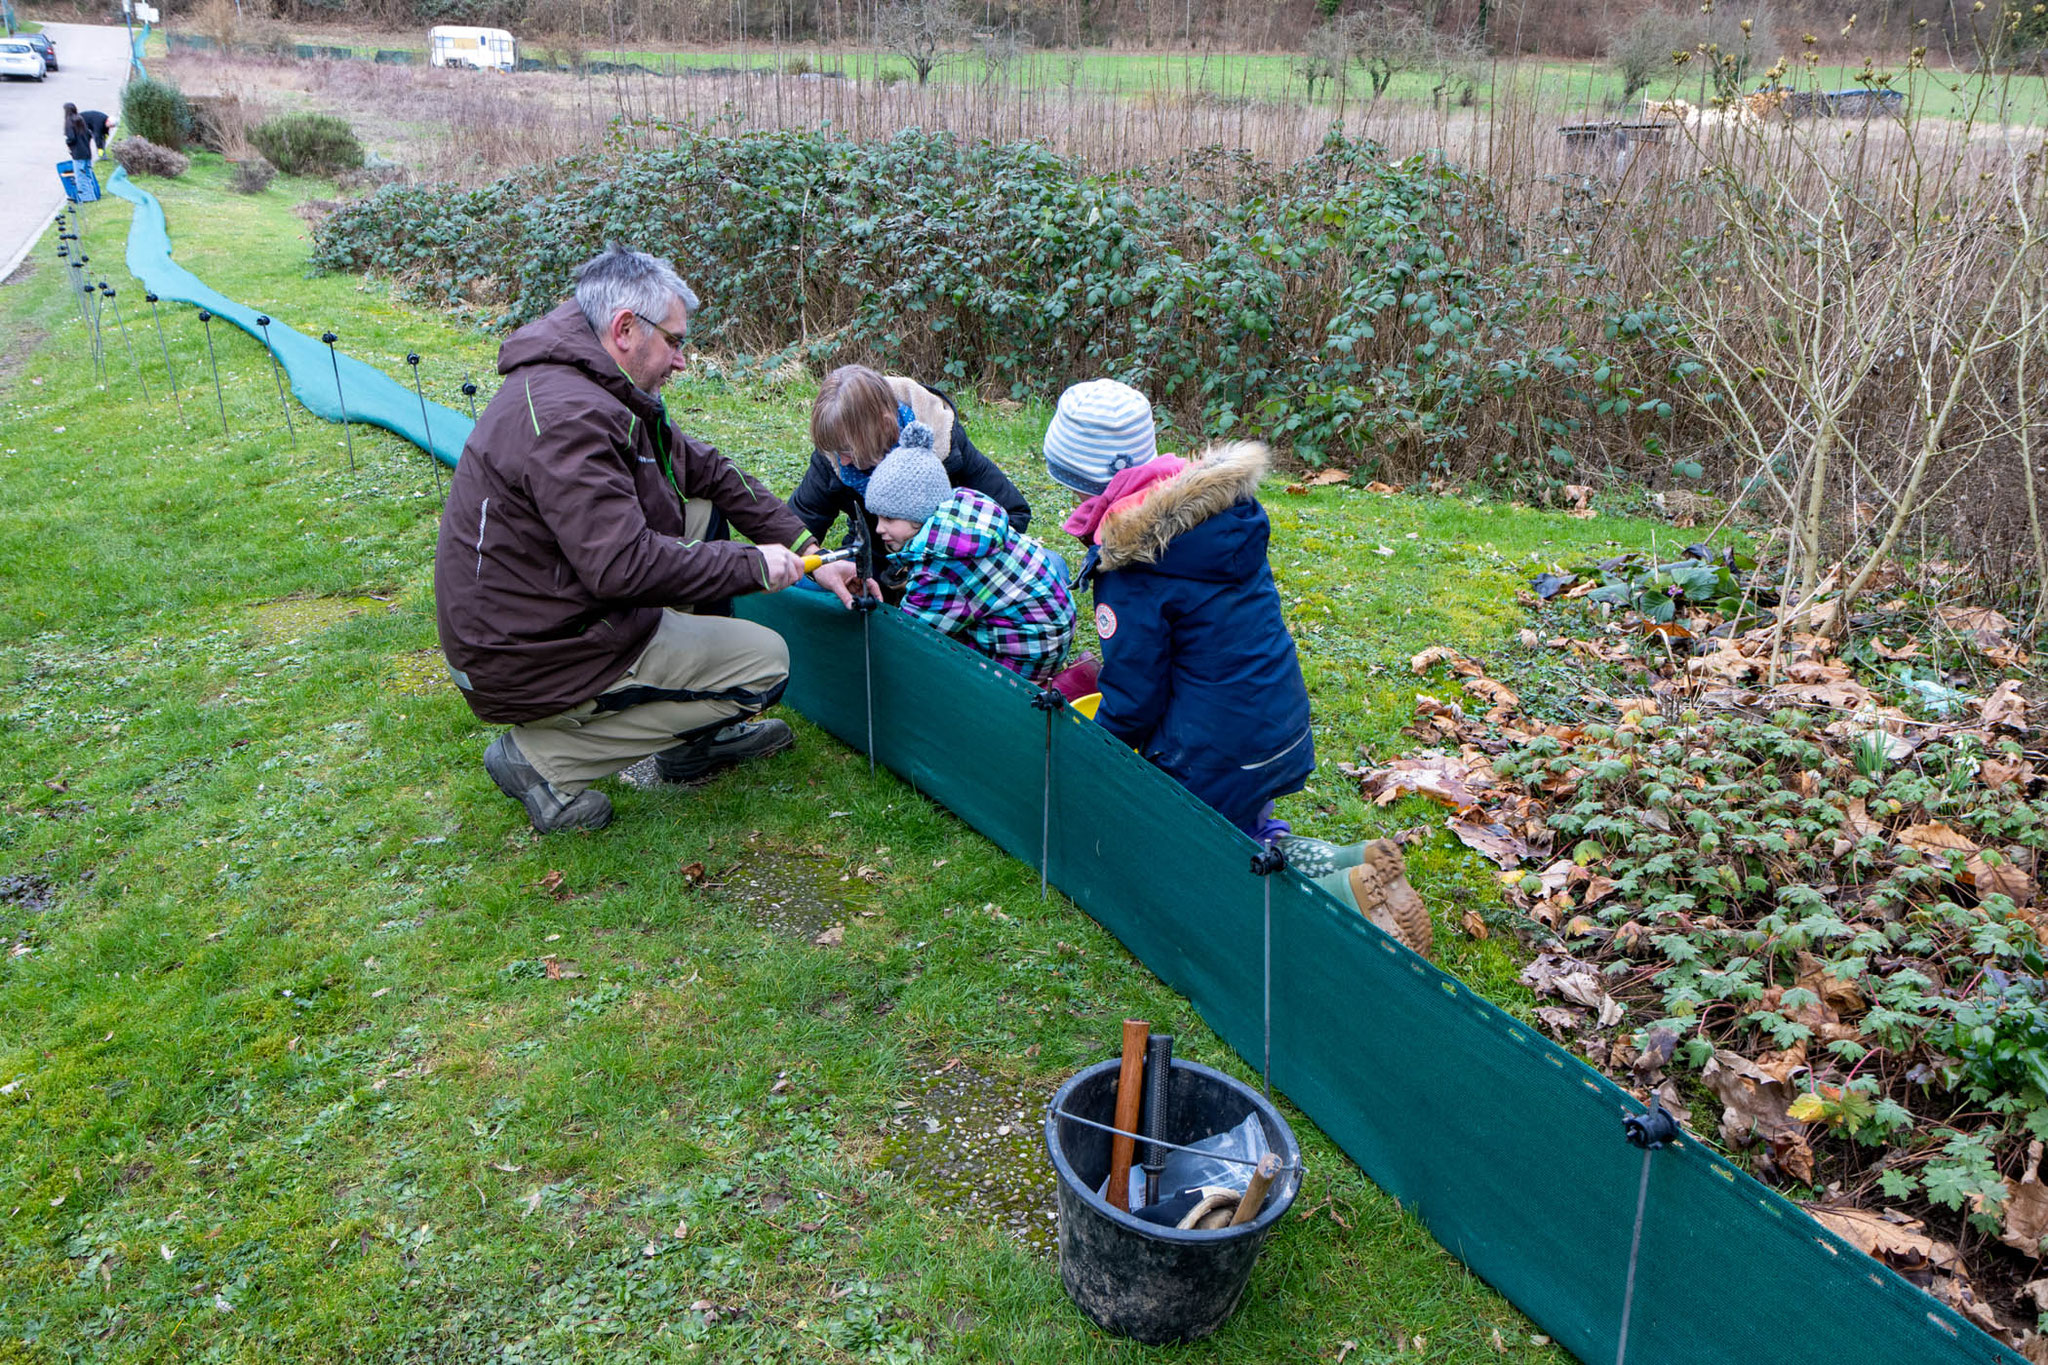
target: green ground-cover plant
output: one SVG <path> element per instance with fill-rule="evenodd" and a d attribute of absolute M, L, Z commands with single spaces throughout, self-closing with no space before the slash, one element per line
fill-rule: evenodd
<path fill-rule="evenodd" d="M 188 309 L 164 311 L 187 407 L 142 403 L 117 350 L 103 389 L 62 275 L 40 268 L 0 297 L 0 788 L 0 1168 L 13 1191 L 0 1220 L 0 1337 L 28 1359 L 972 1359 L 1092 1361 L 1133 1355 L 1083 1328 L 1050 1266 L 975 1213 L 890 1172 L 884 1154 L 931 1072 L 958 1057 L 1029 1112 L 1065 1073 L 1100 1056 L 1127 1014 L 1175 1031 L 1185 1055 L 1249 1073 L 1109 938 L 970 831 L 806 725 L 791 756 L 689 794 L 614 788 L 622 820 L 601 838 L 536 840 L 476 764 L 485 737 L 436 667 L 429 578 L 437 484 L 416 450 L 363 429 L 353 475 L 340 432 L 304 415 L 291 443 L 260 346 L 215 326 L 231 435 L 207 406 L 204 339 Z M 1606 539 L 1646 545 L 1653 528 L 1334 486 L 1291 495 L 1269 484 L 1277 568 L 1317 705 L 1319 775 L 1286 811 L 1301 827 L 1354 837 L 1415 822 L 1417 806 L 1367 807 L 1335 767 L 1364 744 L 1397 748 L 1416 684 L 1403 662 L 1421 643 L 1450 638 L 1483 652 L 1515 637 L 1517 576 L 1535 556 L 1577 561 Z M 1390 1356 L 1398 1332 L 1448 1362 L 1559 1358 L 1301 1120 L 1313 1182 L 1230 1328 L 1176 1360 Z M 394 304 L 379 285 L 341 274 L 304 278 L 292 203 L 331 189 L 287 176 L 267 197 L 232 196 L 218 156 L 161 188 L 180 261 L 220 289 L 399 375 L 416 349 L 432 396 L 450 402 L 465 373 L 491 387 L 494 338 Z M 808 384 L 732 380 L 703 365 L 668 394 L 677 419 L 785 489 L 803 467 Z M 1490 880 L 1441 835 L 1414 851 L 1417 881 L 1442 912 L 1440 959 L 1525 1018 L 1532 1007 L 1509 950 L 1450 931 L 1462 907 L 1497 912 Z M 976 438 L 1022 480 L 1050 526 L 1067 507 L 1032 454 L 1048 413 L 960 397 Z M 86 248 L 114 264 L 129 210 L 109 199 L 87 213 Z M 1029 1180 L 1028 1137 L 985 1178 Z"/>
<path fill-rule="evenodd" d="M 318 265 L 390 275 L 421 301 L 466 305 L 501 326 L 520 323 L 553 304 L 574 265 L 612 236 L 669 254 L 705 291 L 700 345 L 822 364 L 855 359 L 1047 401 L 1076 379 L 1110 372 L 1143 387 L 1193 435 L 1268 434 L 1310 464 L 1338 458 L 1392 471 L 1478 473 L 1504 484 L 1547 493 L 1582 458 L 1638 460 L 1674 413 L 1660 395 L 1686 361 L 1672 350 L 1670 323 L 1652 306 L 1586 289 L 1567 306 L 1556 285 L 1559 271 L 1596 275 L 1571 233 L 1532 243 L 1511 228 L 1484 181 L 1432 158 L 1391 161 L 1376 146 L 1332 135 L 1320 154 L 1287 168 L 1213 151 L 1161 175 L 1093 179 L 1034 145 L 972 146 L 916 130 L 867 144 L 808 131 L 733 134 L 683 127 L 674 150 L 593 154 L 531 169 L 479 190 L 397 185 L 337 212 L 318 230 Z"/>
<path fill-rule="evenodd" d="M 2048 799 L 2024 794 L 2032 782 L 2015 741 L 1988 748 L 1968 735 L 1925 745 L 1899 763 L 1867 758 L 1826 735 L 1813 715 L 1789 708 L 1765 718 L 1693 713 L 1674 719 L 1631 712 L 1618 724 L 1587 724 L 1566 738 L 1546 734 L 1511 746 L 1492 766 L 1504 779 L 1552 794 L 1547 821 L 1559 854 L 1598 879 L 1577 878 L 1578 901 L 1543 905 L 1575 952 L 1607 964 L 1611 991 L 1684 1039 L 1681 1055 L 1700 1067 L 1720 1049 L 1802 1053 L 1797 1090 L 1814 1094 L 1812 1140 L 1842 1139 L 1823 1149 L 1840 1167 L 1816 1169 L 1799 1126 L 1767 1134 L 1766 1167 L 1782 1179 L 1814 1187 L 1835 1178 L 1988 1216 L 1993 1226 L 2007 1193 L 1993 1167 L 2012 1167 L 2030 1140 L 2048 1135 L 2048 1081 L 2040 996 L 2045 960 L 2032 909 L 2035 867 L 2048 841 Z M 1529 874 L 1522 891 L 1541 897 L 1544 879 Z"/>

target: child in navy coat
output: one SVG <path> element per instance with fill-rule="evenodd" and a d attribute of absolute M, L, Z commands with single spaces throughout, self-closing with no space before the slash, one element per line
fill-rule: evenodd
<path fill-rule="evenodd" d="M 1315 766 L 1308 697 L 1267 558 L 1269 523 L 1255 493 L 1267 466 L 1267 450 L 1258 443 L 1238 443 L 1213 448 L 1191 463 L 1163 456 L 1111 482 L 1081 577 L 1092 586 L 1101 652 L 1099 722 L 1256 839 L 1268 840 L 1286 829 L 1269 818 L 1272 799 L 1301 789 Z"/>
<path fill-rule="evenodd" d="M 1212 448 L 1191 462 L 1163 455 L 1124 465 L 1065 524 L 1090 547 L 1080 580 L 1092 588 L 1102 656 L 1097 721 L 1254 839 L 1279 844 L 1329 891 L 1417 952 L 1428 953 L 1432 934 L 1427 909 L 1407 881 L 1399 847 L 1387 839 L 1346 848 L 1294 837 L 1272 814 L 1274 798 L 1301 790 L 1315 764 L 1308 695 L 1267 557 L 1270 523 L 1256 495 L 1269 458 L 1263 443 L 1233 443 Z M 1054 476 L 1075 487 L 1071 462 Z"/>

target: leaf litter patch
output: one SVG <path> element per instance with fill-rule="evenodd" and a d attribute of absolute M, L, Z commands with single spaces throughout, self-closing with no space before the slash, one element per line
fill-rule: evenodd
<path fill-rule="evenodd" d="M 988 1075 L 956 1058 L 922 1076 L 914 1095 L 897 1101 L 887 1121 L 876 1164 L 900 1177 L 925 1200 L 952 1215 L 998 1229 L 1035 1252 L 1050 1253 L 1057 1242 L 1056 1179 L 1042 1143 L 1040 1118 L 1049 1095 L 1047 1088 Z"/>

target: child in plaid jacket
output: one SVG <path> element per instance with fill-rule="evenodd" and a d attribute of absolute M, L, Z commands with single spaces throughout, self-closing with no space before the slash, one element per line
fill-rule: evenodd
<path fill-rule="evenodd" d="M 1012 530 L 1007 512 L 996 500 L 971 488 L 954 488 L 932 449 L 932 433 L 923 423 L 913 422 L 904 427 L 900 445 L 873 471 L 865 499 L 894 561 L 909 572 L 902 604 L 905 611 L 1036 683 L 1046 683 L 1058 669 L 1074 637 L 1075 609 L 1063 560 L 1033 540 Z"/>

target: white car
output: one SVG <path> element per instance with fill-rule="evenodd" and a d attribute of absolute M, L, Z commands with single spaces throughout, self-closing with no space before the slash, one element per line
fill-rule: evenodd
<path fill-rule="evenodd" d="M 26 78 L 41 81 L 46 78 L 47 68 L 44 59 L 34 46 L 20 38 L 0 38 L 0 75 L 9 78 Z"/>

